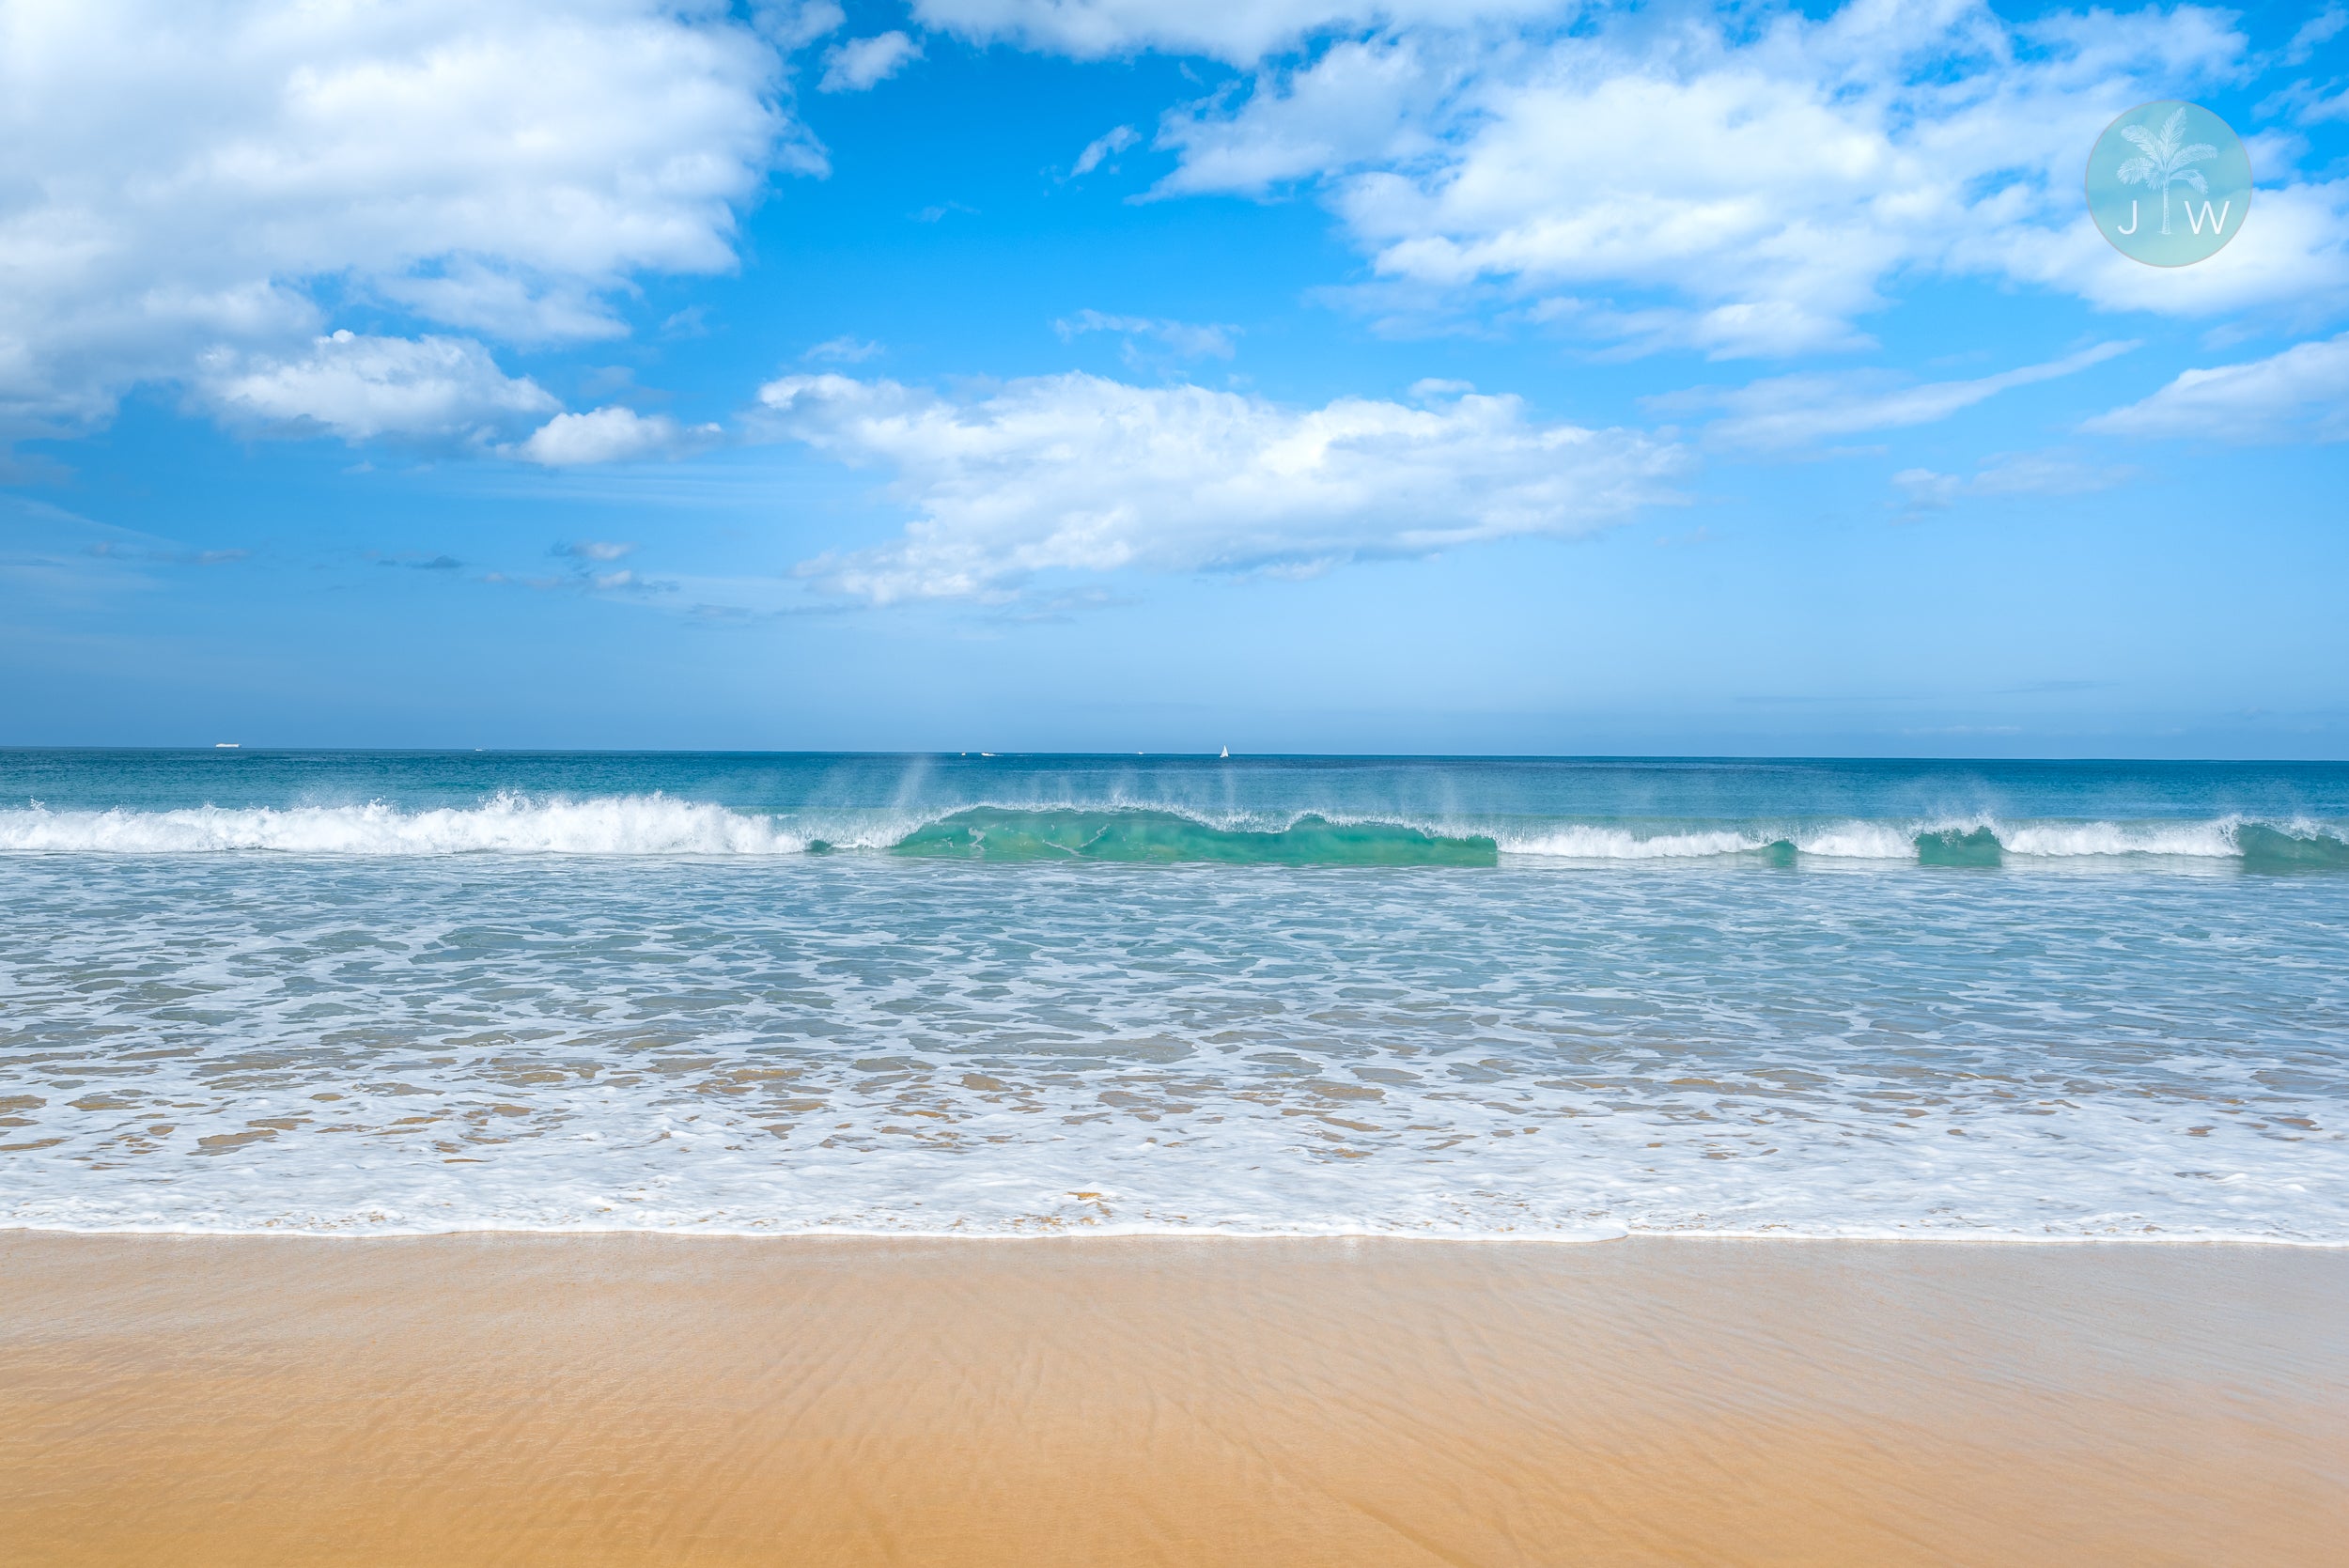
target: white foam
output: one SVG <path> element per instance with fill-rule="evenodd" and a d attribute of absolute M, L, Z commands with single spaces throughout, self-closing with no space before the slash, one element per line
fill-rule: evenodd
<path fill-rule="evenodd" d="M 1841 859 L 1915 861 L 1918 857 L 1916 840 L 1921 828 L 1914 824 L 1853 821 L 1795 834 L 1793 840 L 1797 849 L 1807 855 Z"/>
<path fill-rule="evenodd" d="M 1594 861 L 1641 861 L 1704 858 L 1751 853 L 1780 843 L 1790 843 L 1800 854 L 1823 859 L 1912 862 L 1918 860 L 1921 836 L 1989 832 L 2008 857 L 2048 860 L 2157 856 L 2208 860 L 2240 858 L 2239 833 L 2248 822 L 2237 816 L 2186 822 L 2005 822 L 1987 816 L 1851 821 L 1775 831 L 1764 827 L 1641 834 L 1619 828 L 1580 825 L 1500 837 L 1501 849 L 1517 855 Z M 2335 829 L 2304 819 L 2260 824 L 2292 838 L 2311 839 L 2338 836 Z"/>
<path fill-rule="evenodd" d="M 768 815 L 660 794 L 573 798 L 504 793 L 474 806 L 406 810 L 378 800 L 362 805 L 86 810 L 0 809 L 0 853 L 167 854 L 264 850 L 313 855 L 408 856 L 484 852 L 634 856 L 797 854 L 819 842 L 835 848 L 886 849 L 943 816 L 965 811 L 1161 812 L 1230 831 L 1281 832 L 1314 815 L 1337 824 L 1390 824 L 1440 836 L 1488 836 L 1507 855 L 1558 861 L 1638 862 L 1741 856 L 1789 843 L 1804 857 L 1915 863 L 1921 835 L 1990 832 L 2010 858 L 2047 860 L 2126 857 L 2238 858 L 2247 819 L 2235 815 L 2199 821 L 2006 822 L 1987 816 L 1724 825 L 1659 831 L 1588 823 L 1506 828 L 1471 820 L 1294 810 L 1280 814 L 1197 809 L 1121 797 L 1092 802 L 982 801 Z M 2257 824 L 2295 839 L 2340 838 L 2341 825 L 2296 818 Z"/>
<path fill-rule="evenodd" d="M 765 818 L 656 794 L 568 800 L 502 794 L 478 806 L 404 812 L 378 801 L 357 806 L 221 808 L 210 805 L 156 812 L 25 809 L 0 812 L 0 851 L 149 854 L 263 850 L 319 855 L 410 856 L 483 852 L 611 855 L 772 855 L 803 852 L 809 840 Z"/>
<path fill-rule="evenodd" d="M 2204 822 L 2117 824 L 2109 822 L 1993 827 L 2006 854 L 2058 858 L 2129 855 L 2153 855 L 2230 859 L 2241 854 L 2236 835 L 2241 820 L 2230 818 Z"/>
<path fill-rule="evenodd" d="M 1498 841 L 1500 849 L 1510 854 L 1588 860 L 1647 860 L 1705 858 L 1750 852 L 1764 848 L 1768 841 L 1750 833 L 1733 831 L 1715 831 L 1640 836 L 1625 830 L 1574 825 L 1541 834 L 1506 836 Z"/>
<path fill-rule="evenodd" d="M 1790 843 L 1802 854 L 1828 858 L 1914 862 L 1918 857 L 1916 836 L 1929 828 L 1919 823 L 1850 821 L 1828 826 L 1775 831 L 1765 829 L 1726 829 L 1641 834 L 1623 829 L 1579 825 L 1538 833 L 1503 836 L 1499 847 L 1511 854 L 1595 861 L 1643 861 L 1707 858 L 1753 853 L 1779 843 Z"/>
<path fill-rule="evenodd" d="M 539 1229 L 1018 1234 L 1120 1231 L 1580 1236 L 1630 1229 L 1715 1234 L 2231 1236 L 2349 1243 L 2349 1063 L 2320 1049 L 2349 1012 L 2340 914 L 2349 881 L 2177 877 L 2092 886 L 2063 877 L 1976 877 L 1961 898 L 1915 899 L 1902 877 L 1107 877 L 1051 863 L 1007 877 L 876 856 L 779 857 L 739 876 L 652 858 L 605 863 L 415 856 L 306 862 L 17 859 L 0 865 L 0 1009 L 19 1042 L 1 1063 L 1 1226 L 349 1232 Z"/>

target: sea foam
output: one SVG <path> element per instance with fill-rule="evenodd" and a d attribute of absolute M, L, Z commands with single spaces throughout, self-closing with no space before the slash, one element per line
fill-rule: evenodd
<path fill-rule="evenodd" d="M 504 793 L 477 806 L 405 812 L 377 801 L 366 805 L 225 808 L 207 805 L 161 811 L 33 809 L 0 812 L 0 850 L 112 854 L 150 854 L 259 850 L 318 855 L 411 856 L 481 852 L 609 855 L 771 855 L 802 852 L 809 841 L 767 818 L 713 805 L 654 795 L 546 800 Z"/>
<path fill-rule="evenodd" d="M 354 856 L 273 862 L 257 856 L 14 857 L 0 865 L 0 1226 L 368 1233 L 519 1228 L 769 1232 L 1393 1234 L 1572 1237 L 1615 1233 L 2212 1237 L 2349 1242 L 2349 985 L 2341 878 L 1971 877 L 1958 889 L 1914 877 L 1433 876 L 1413 868 L 1107 876 L 1062 858 L 1012 871 L 876 854 L 754 858 Z"/>
<path fill-rule="evenodd" d="M 503 792 L 473 805 L 403 809 L 391 804 L 81 809 L 0 810 L 0 853 L 163 854 L 262 850 L 298 855 L 417 856 L 477 853 L 618 856 L 772 856 L 839 850 L 883 850 L 912 857 L 1013 862 L 1090 861 L 1330 865 L 1492 865 L 1501 856 L 1529 862 L 1635 863 L 1759 856 L 1777 860 L 1952 865 L 2118 859 L 2232 860 L 2276 869 L 2349 868 L 2349 835 L 2340 824 L 2299 817 L 2279 820 L 2009 821 L 1988 816 L 1710 824 L 1644 829 L 1579 821 L 1498 823 L 1424 814 L 1209 812 L 1139 802 L 957 805 L 771 815 L 661 794 L 568 797 Z"/>

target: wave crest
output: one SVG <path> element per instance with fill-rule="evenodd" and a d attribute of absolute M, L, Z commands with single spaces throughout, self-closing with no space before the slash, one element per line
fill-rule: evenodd
<path fill-rule="evenodd" d="M 380 802 L 352 806 L 220 808 L 210 806 L 157 811 L 26 810 L 0 812 L 0 850 L 97 853 L 179 853 L 249 850 L 374 856 L 425 856 L 484 851 L 598 855 L 771 855 L 802 852 L 808 841 L 763 817 L 660 795 L 541 800 L 503 793 L 477 806 L 405 812 Z"/>
<path fill-rule="evenodd" d="M 1309 814 L 1275 831 L 1218 827 L 1187 815 L 1159 811 L 1016 810 L 975 807 L 924 825 L 894 846 L 899 855 L 1020 861 L 1083 859 L 1120 862 L 1387 865 L 1493 865 L 1498 861 L 1495 840 L 1481 835 L 1449 836 L 1388 822 L 1335 822 Z"/>
<path fill-rule="evenodd" d="M 1142 804 L 949 806 L 834 821 L 795 821 L 658 793 L 571 799 L 504 793 L 472 806 L 407 810 L 381 802 L 334 806 L 0 811 L 0 853 L 164 854 L 241 851 L 362 856 L 425 856 L 484 852 L 610 856 L 778 856 L 851 848 L 928 859 L 1359 865 L 1494 866 L 1502 856 L 1591 862 L 1650 862 L 1751 856 L 1783 865 L 1809 859 L 1953 866 L 2140 857 L 2229 860 L 2258 871 L 2349 870 L 2349 835 L 2339 823 L 2228 818 L 2172 822 L 2002 822 L 1989 817 L 1634 827 L 1572 822 L 1491 826 L 1301 814 L 1285 817 L 1212 816 Z"/>

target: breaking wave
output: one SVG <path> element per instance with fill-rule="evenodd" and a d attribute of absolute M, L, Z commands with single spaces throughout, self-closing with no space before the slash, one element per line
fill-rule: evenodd
<path fill-rule="evenodd" d="M 1753 828 L 1639 833 L 1620 827 L 1575 825 L 1501 838 L 1500 848 L 1507 854 L 1590 861 L 1641 861 L 1752 856 L 1788 863 L 1799 858 L 1916 862 L 1942 866 L 1999 865 L 2007 862 L 2143 857 L 2237 860 L 2252 869 L 2349 869 L 2349 836 L 2340 825 L 2299 820 L 2271 824 L 2229 817 L 2204 821 L 2167 822 L 2006 823 L 1983 819 L 1929 822 L 1848 821 L 1790 829 Z"/>
<path fill-rule="evenodd" d="M 1959 867 L 2147 856 L 2235 862 L 2250 871 L 2349 870 L 2349 831 L 2335 822 L 2248 820 L 2047 822 L 1847 820 L 1793 825 L 1626 826 L 1557 821 L 1501 825 L 1351 818 L 1306 812 L 1284 819 L 1221 818 L 1148 805 L 963 806 L 842 816 L 834 823 L 776 816 L 658 794 L 564 798 L 506 793 L 470 806 L 408 810 L 381 802 L 334 806 L 0 811 L 0 853 L 168 855 L 231 851 L 362 856 L 424 856 L 483 853 L 604 856 L 782 856 L 846 850 L 883 851 L 909 858 L 1019 862 L 1084 861 L 1155 863 L 1492 866 L 1505 859 L 1584 862 L 1647 862 L 1746 858 L 1776 862 L 1858 861 Z"/>
<path fill-rule="evenodd" d="M 1280 864 L 1491 865 L 1499 861 L 1496 840 L 1481 835 L 1448 836 L 1392 822 L 1334 822 L 1309 814 L 1278 830 L 1219 827 L 1180 814 L 1150 810 L 1069 811 L 975 808 L 924 825 L 893 846 L 897 854 L 1021 861 L 1083 859 L 1123 862 L 1190 862 Z"/>
<path fill-rule="evenodd" d="M 156 811 L 27 810 L 0 812 L 0 850 L 139 854 L 257 850 L 369 856 L 412 856 L 483 852 L 608 855 L 786 854 L 805 850 L 808 840 L 766 817 L 658 795 L 540 800 L 503 793 L 476 806 L 405 812 L 389 805 L 224 808 L 210 806 Z"/>

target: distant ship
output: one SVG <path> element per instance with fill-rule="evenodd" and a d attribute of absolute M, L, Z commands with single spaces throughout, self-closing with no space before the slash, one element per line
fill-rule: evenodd
<path fill-rule="evenodd" d="M 1221 753 L 1221 759 L 1224 760 L 1228 760 L 1231 754 L 1229 751 L 1228 744 L 1222 747 Z"/>
<path fill-rule="evenodd" d="M 220 742 L 215 744 L 215 749 L 239 749 L 241 743 L 233 742 Z"/>

